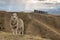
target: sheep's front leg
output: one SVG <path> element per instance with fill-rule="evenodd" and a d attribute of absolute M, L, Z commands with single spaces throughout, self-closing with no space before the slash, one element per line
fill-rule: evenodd
<path fill-rule="evenodd" d="M 15 34 L 13 28 L 12 31 L 12 35 L 14 35 Z"/>
<path fill-rule="evenodd" d="M 16 28 L 16 35 L 18 35 L 18 30 Z"/>
<path fill-rule="evenodd" d="M 21 35 L 21 30 L 22 29 L 18 28 L 18 35 Z"/>

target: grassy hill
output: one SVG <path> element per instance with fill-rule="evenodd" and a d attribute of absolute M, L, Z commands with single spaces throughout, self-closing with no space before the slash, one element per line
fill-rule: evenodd
<path fill-rule="evenodd" d="M 19 18 L 23 19 L 25 27 L 25 35 L 29 35 L 38 36 L 42 38 L 45 38 L 53 40 L 60 40 L 60 16 L 53 15 L 49 14 L 45 14 L 31 13 L 25 13 L 21 12 L 23 13 L 17 13 Z M 1 32 L 2 31 L 10 33 L 11 31 L 10 24 L 9 26 L 10 22 L 9 24 L 10 18 L 10 16 L 13 14 L 11 12 L 8 12 L 4 13 L 0 13 L 0 15 L 3 15 L 1 16 L 0 17 L 1 20 L 0 20 L 2 23 L 3 30 L 2 28 Z M 2 20 L 3 20 L 4 21 L 2 21 Z M 38 39 L 37 38 L 37 40 L 38 40 Z"/>

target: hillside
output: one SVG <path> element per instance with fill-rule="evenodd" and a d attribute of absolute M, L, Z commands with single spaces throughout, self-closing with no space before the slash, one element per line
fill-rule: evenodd
<path fill-rule="evenodd" d="M 19 18 L 23 19 L 25 26 L 25 35 L 29 35 L 38 36 L 42 38 L 45 38 L 53 40 L 60 40 L 60 30 L 59 32 L 60 28 L 60 16 L 53 15 L 49 14 L 45 14 L 31 13 L 17 13 Z M 1 21 L 0 25 L 2 23 L 2 25 L 1 26 L 4 28 L 0 30 L 6 32 L 10 33 L 11 31 L 9 23 L 10 19 L 10 17 L 12 13 L 8 12 L 4 13 L 0 13 L 0 20 L 1 18 L 0 22 Z"/>

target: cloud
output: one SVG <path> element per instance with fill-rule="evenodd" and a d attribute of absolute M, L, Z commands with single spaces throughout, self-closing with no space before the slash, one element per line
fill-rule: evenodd
<path fill-rule="evenodd" d="M 46 11 L 50 13 L 55 13 L 56 14 L 56 13 L 59 14 L 60 13 L 60 3 L 59 2 L 60 2 L 60 0 L 58 0 L 58 1 L 56 0 L 56 1 L 54 0 L 53 1 L 51 0 L 51 1 L 47 1 L 47 0 L 46 1 L 32 1 L 32 2 L 31 1 L 28 1 L 26 2 L 25 10 L 30 11 L 32 10 L 33 11 L 34 9 L 37 9 L 37 10 L 43 10 L 43 11 Z M 55 2 L 54 2 L 55 1 Z M 57 2 L 56 1 L 57 1 Z"/>
<path fill-rule="evenodd" d="M 27 7 L 24 9 L 29 10 L 39 9 L 37 10 L 42 9 L 52 9 L 56 8 L 56 4 L 52 3 L 45 3 L 37 2 L 35 3 L 31 2 L 30 4 L 30 0 L 29 2 L 27 2 L 25 7 Z"/>
<path fill-rule="evenodd" d="M 13 11 L 33 11 L 34 9 L 41 10 L 51 11 L 52 9 L 53 12 L 56 10 L 60 10 L 60 0 L 43 0 L 45 1 L 39 0 L 41 1 L 37 0 L 0 0 L 0 10 Z M 57 12 L 59 11 L 56 11 Z"/>
<path fill-rule="evenodd" d="M 60 0 L 45 0 L 43 1 L 40 2 L 47 3 L 60 3 Z M 37 0 L 39 1 L 41 0 Z"/>
<path fill-rule="evenodd" d="M 60 3 L 60 0 L 24 0 L 29 2 L 32 3 L 30 2 L 34 3 L 38 2 L 45 3 Z"/>

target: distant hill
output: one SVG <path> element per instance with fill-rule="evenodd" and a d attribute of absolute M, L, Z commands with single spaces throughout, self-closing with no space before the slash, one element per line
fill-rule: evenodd
<path fill-rule="evenodd" d="M 20 13 L 19 12 L 17 13 L 19 18 L 23 19 L 25 26 L 25 34 L 31 35 L 40 36 L 43 38 L 46 38 L 54 40 L 60 40 L 60 16 L 53 15 L 49 14 L 44 14 L 30 13 L 22 13 L 24 12 Z M 7 12 L 5 13 L 0 13 L 0 19 L 2 20 L 0 20 L 2 24 L 1 28 L 2 27 L 3 27 L 2 31 L 9 32 L 11 32 L 10 25 L 9 26 L 10 17 L 12 13 L 11 12 Z"/>
<path fill-rule="evenodd" d="M 45 11 L 35 10 L 34 9 L 34 13 L 46 14 L 47 14 L 49 13 Z"/>

